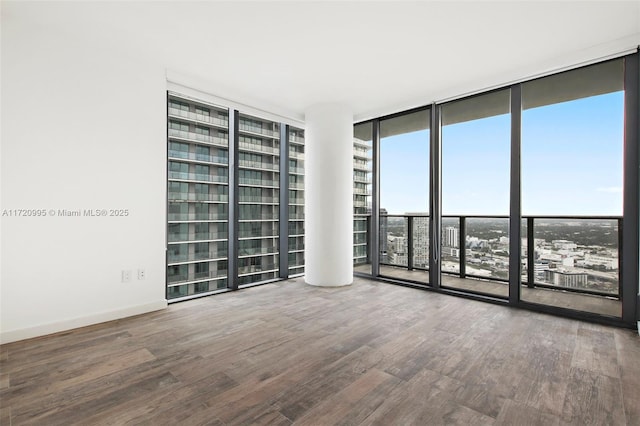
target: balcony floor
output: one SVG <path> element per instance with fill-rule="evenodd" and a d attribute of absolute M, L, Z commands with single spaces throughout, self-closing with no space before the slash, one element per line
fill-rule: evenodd
<path fill-rule="evenodd" d="M 521 292 L 521 301 L 564 308 L 620 318 L 622 310 L 621 301 L 610 298 L 552 289 L 540 288 L 530 288 L 523 286 Z M 508 298 L 508 288 L 507 283 L 469 278 L 464 278 L 443 274 L 442 278 L 444 287 L 459 290 L 481 293 L 504 298 Z M 428 283 L 428 272 L 416 270 L 410 271 L 405 268 L 389 266 L 381 266 L 380 270 L 381 276 L 397 279 Z M 370 273 L 370 265 L 354 266 L 354 270 L 359 272 Z"/>

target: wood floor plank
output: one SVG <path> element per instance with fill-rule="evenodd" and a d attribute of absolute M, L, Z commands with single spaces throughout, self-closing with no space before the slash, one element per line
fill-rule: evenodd
<path fill-rule="evenodd" d="M 563 409 L 571 364 L 572 355 L 547 346 L 537 346 L 530 349 L 527 360 L 526 368 L 523 368 L 522 377 L 515 392 L 514 400 L 529 407 L 556 415 L 560 415 Z"/>
<path fill-rule="evenodd" d="M 618 379 L 605 375 L 599 374 L 589 370 L 572 367 L 562 414 L 562 419 L 565 423 L 573 425 L 626 425 L 620 383 Z"/>
<path fill-rule="evenodd" d="M 582 326 L 578 331 L 576 345 L 574 352 L 572 363 L 573 367 L 589 370 L 601 374 L 616 378 L 620 377 L 619 367 L 617 360 L 618 356 L 613 331 L 610 329 L 588 327 Z"/>
<path fill-rule="evenodd" d="M 186 352 L 176 352 L 170 357 L 161 358 L 145 363 L 136 365 L 130 368 L 107 375 L 99 377 L 94 380 L 80 383 L 75 386 L 64 389 L 58 392 L 45 392 L 49 382 L 42 383 L 44 391 L 35 395 L 27 394 L 21 399 L 12 402 L 12 415 L 21 419 L 38 418 L 56 412 L 65 410 L 84 405 L 96 399 L 100 399 L 109 394 L 113 394 L 126 389 L 133 383 L 142 381 L 163 375 L 178 363 L 190 363 L 190 354 Z"/>
<path fill-rule="evenodd" d="M 614 330 L 614 335 L 619 366 L 624 408 L 626 420 L 628 425 L 640 425 L 640 345 L 638 345 L 639 336 L 635 331 L 627 330 Z"/>
<path fill-rule="evenodd" d="M 10 377 L 9 373 L 0 373 L 0 390 L 8 388 L 10 385 Z"/>
<path fill-rule="evenodd" d="M 161 388 L 170 387 L 180 382 L 169 373 L 164 373 L 140 381 L 134 382 L 122 389 L 107 393 L 102 396 L 61 410 L 54 407 L 48 412 L 43 413 L 35 419 L 29 419 L 29 421 L 35 420 L 38 424 L 66 424 L 70 425 L 75 424 L 92 424 L 101 419 L 107 424 L 108 418 L 104 413 L 106 412 L 114 415 L 119 412 L 126 416 L 126 406 L 136 399 L 150 394 Z M 16 422 L 20 422 L 28 420 L 16 415 Z M 94 419 L 93 423 L 89 419 Z"/>
<path fill-rule="evenodd" d="M 288 418 L 295 421 L 307 411 L 326 398 L 334 394 L 366 372 L 373 366 L 362 361 L 372 359 L 366 356 L 373 350 L 364 346 L 339 359 L 330 365 L 315 372 L 311 373 L 308 380 L 284 391 L 277 398 L 281 407 L 281 412 Z"/>
<path fill-rule="evenodd" d="M 510 400 L 506 400 L 496 420 L 495 425 L 498 426 L 511 426 L 515 425 L 522 426 L 555 426 L 560 425 L 560 418 L 547 412 L 532 407 L 528 405 Z"/>
<path fill-rule="evenodd" d="M 0 405 L 0 425 L 11 425 L 12 423 L 11 407 L 1 407 Z"/>
<path fill-rule="evenodd" d="M 339 424 L 342 420 L 346 418 L 353 409 L 367 394 L 372 393 L 379 387 L 386 382 L 399 383 L 400 381 L 396 377 L 375 368 L 369 370 L 350 384 L 338 392 L 322 401 L 296 420 L 296 425 L 305 426 L 314 426 L 320 424 Z"/>
<path fill-rule="evenodd" d="M 437 373 L 427 370 L 423 370 L 404 385 L 398 385 L 388 398 L 365 419 L 360 424 L 365 425 L 472 425 L 492 425 L 495 419 L 472 409 L 457 402 L 450 393 L 443 391 L 436 384 L 444 377 Z"/>
<path fill-rule="evenodd" d="M 51 368 L 46 373 L 42 372 L 40 376 L 36 378 L 32 376 L 26 381 L 17 374 L 16 384 L 0 391 L 0 397 L 17 408 L 22 405 L 15 401 L 23 399 L 27 394 L 29 399 L 35 399 L 60 392 L 64 390 L 123 370 L 156 359 L 147 349 L 143 348 L 118 354 L 111 353 L 107 355 L 99 354 L 94 359 L 90 357 L 83 362 L 79 361 L 63 367 L 54 364 L 55 368 Z M 45 387 L 40 386 L 41 380 L 50 384 Z"/>

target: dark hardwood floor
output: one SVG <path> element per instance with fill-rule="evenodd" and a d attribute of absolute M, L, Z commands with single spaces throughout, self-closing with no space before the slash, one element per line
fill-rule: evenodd
<path fill-rule="evenodd" d="M 244 425 L 265 424 L 288 425 L 436 425 L 440 424 L 497 425 L 640 425 L 640 339 L 635 331 L 602 326 L 356 278 L 352 286 L 332 289 L 306 286 L 301 278 L 171 305 L 166 310 L 30 340 L 0 346 L 0 424 L 79 425 L 111 424 L 186 425 Z"/>

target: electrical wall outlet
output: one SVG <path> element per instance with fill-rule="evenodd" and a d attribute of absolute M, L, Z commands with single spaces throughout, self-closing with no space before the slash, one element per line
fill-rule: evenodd
<path fill-rule="evenodd" d="M 138 269 L 137 273 L 138 275 L 138 280 L 145 280 L 146 274 L 144 269 Z"/>
<path fill-rule="evenodd" d="M 131 281 L 131 270 L 122 270 L 121 273 L 121 282 L 126 283 Z"/>

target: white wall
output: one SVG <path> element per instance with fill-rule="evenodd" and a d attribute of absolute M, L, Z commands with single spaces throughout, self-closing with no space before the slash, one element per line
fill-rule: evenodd
<path fill-rule="evenodd" d="M 4 343 L 157 309 L 165 307 L 165 207 L 166 176 L 165 97 L 166 81 L 163 66 L 124 56 L 121 50 L 98 46 L 89 39 L 72 39 L 58 32 L 51 32 L 10 16 L 2 16 L 1 131 L 1 211 L 13 209 L 74 209 L 129 209 L 129 217 L 1 217 L 0 340 Z M 125 269 L 132 270 L 132 282 L 121 283 L 121 272 Z M 146 269 L 146 279 L 137 280 L 137 268 Z"/>

